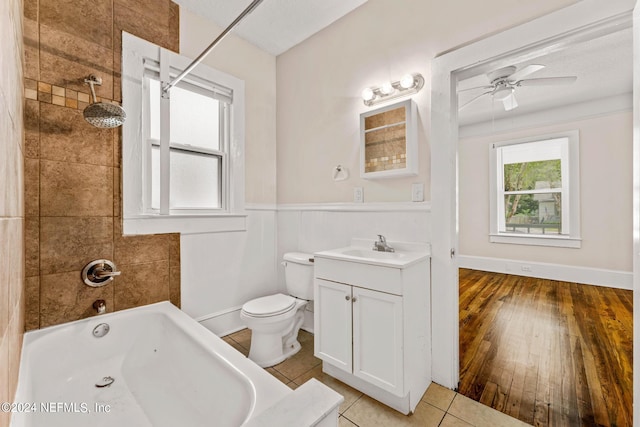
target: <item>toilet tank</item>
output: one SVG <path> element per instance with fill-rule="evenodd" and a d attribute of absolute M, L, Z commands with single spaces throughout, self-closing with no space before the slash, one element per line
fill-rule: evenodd
<path fill-rule="evenodd" d="M 312 260 L 314 255 L 306 253 L 293 252 L 291 253 L 285 253 L 283 257 L 284 261 L 283 263 L 285 270 L 285 280 L 288 294 L 297 298 L 308 300 L 313 300 L 313 279 L 314 265 Z"/>

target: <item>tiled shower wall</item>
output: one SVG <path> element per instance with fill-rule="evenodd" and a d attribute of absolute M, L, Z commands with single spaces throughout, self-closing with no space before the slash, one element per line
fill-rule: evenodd
<path fill-rule="evenodd" d="M 121 230 L 121 133 L 120 129 L 98 129 L 87 124 L 82 117 L 82 109 L 89 101 L 89 87 L 82 81 L 91 74 L 102 78 L 103 84 L 97 88 L 97 95 L 106 101 L 121 101 L 121 31 L 125 31 L 174 51 L 179 49 L 179 7 L 170 0 L 24 0 L 25 106 L 25 235 L 26 301 L 25 328 L 29 330 L 96 315 L 91 305 L 96 299 L 105 299 L 108 312 L 165 300 L 180 305 L 180 243 L 178 234 L 123 237 Z M 81 282 L 80 273 L 86 263 L 101 258 L 113 260 L 122 274 L 103 288 L 90 288 Z"/>
<path fill-rule="evenodd" d="M 1 0 L 0 5 L 0 207 L 0 402 L 11 402 L 16 388 L 24 324 L 24 270 L 23 247 L 24 210 L 23 187 L 23 161 L 24 157 L 22 80 L 23 76 L 22 31 L 22 0 Z M 9 413 L 0 411 L 0 427 L 9 426 Z"/>

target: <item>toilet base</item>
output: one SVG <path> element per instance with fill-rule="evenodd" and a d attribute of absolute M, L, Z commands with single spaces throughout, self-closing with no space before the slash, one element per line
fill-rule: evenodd
<path fill-rule="evenodd" d="M 296 311 L 293 318 L 283 319 L 282 322 L 277 322 L 269 324 L 261 324 L 256 322 L 252 322 L 248 325 L 252 330 L 249 358 L 261 367 L 265 368 L 273 366 L 296 354 L 300 350 L 301 346 L 297 339 L 299 330 L 304 320 L 304 308 L 306 305 L 306 301 L 299 301 Z M 283 324 L 286 329 L 282 329 Z"/>
<path fill-rule="evenodd" d="M 267 337 L 257 334 L 252 336 L 249 358 L 261 367 L 266 368 L 276 365 L 296 354 L 301 348 L 300 343 L 296 340 L 291 344 L 287 345 L 283 345 L 282 336 L 277 335 L 275 336 Z M 255 351 L 255 349 L 259 349 L 259 351 Z"/>

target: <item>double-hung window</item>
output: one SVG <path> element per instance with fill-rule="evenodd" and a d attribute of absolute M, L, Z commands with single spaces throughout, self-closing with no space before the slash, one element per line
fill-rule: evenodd
<path fill-rule="evenodd" d="M 140 234 L 170 232 L 192 233 L 241 230 L 245 228 L 244 200 L 244 85 L 241 80 L 201 64 L 164 95 L 161 87 L 177 76 L 192 60 L 125 33 L 123 37 L 123 105 L 128 116 L 123 129 L 123 221 L 125 234 Z"/>
<path fill-rule="evenodd" d="M 160 137 L 161 129 L 161 83 L 159 74 L 150 67 L 145 70 L 144 90 L 146 109 L 143 104 L 143 115 L 145 122 L 143 133 L 147 145 L 145 162 L 148 179 L 145 186 L 145 203 L 149 212 L 162 214 L 177 213 L 216 213 L 224 210 L 227 204 L 226 196 L 228 137 L 230 95 L 220 93 L 224 88 L 214 91 L 205 87 L 214 87 L 212 82 L 201 81 L 202 85 L 192 84 L 188 78 L 171 89 L 169 101 L 170 109 L 170 120 L 168 146 L 169 158 L 169 172 L 162 170 Z M 168 174 L 169 185 L 163 187 L 161 177 Z M 166 197 L 165 206 L 161 202 Z"/>
<path fill-rule="evenodd" d="M 547 246 L 580 247 L 579 181 L 578 158 L 578 131 L 563 133 L 492 144 L 490 148 L 491 170 L 491 225 L 490 242 L 509 243 Z"/>

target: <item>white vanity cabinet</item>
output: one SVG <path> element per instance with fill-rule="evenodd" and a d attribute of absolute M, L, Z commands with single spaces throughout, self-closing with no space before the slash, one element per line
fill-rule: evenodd
<path fill-rule="evenodd" d="M 431 382 L 430 322 L 429 306 L 430 284 L 430 262 L 428 256 L 406 264 L 389 264 L 383 261 L 362 262 L 356 260 L 326 257 L 327 252 L 315 253 L 314 307 L 315 355 L 323 361 L 323 371 L 405 414 L 412 412 Z"/>
<path fill-rule="evenodd" d="M 315 308 L 321 328 L 316 330 L 317 347 L 316 356 L 327 362 L 392 393 L 403 394 L 403 389 L 402 318 L 402 298 L 398 296 L 333 282 L 316 278 L 317 293 L 315 301 L 322 301 Z"/>

